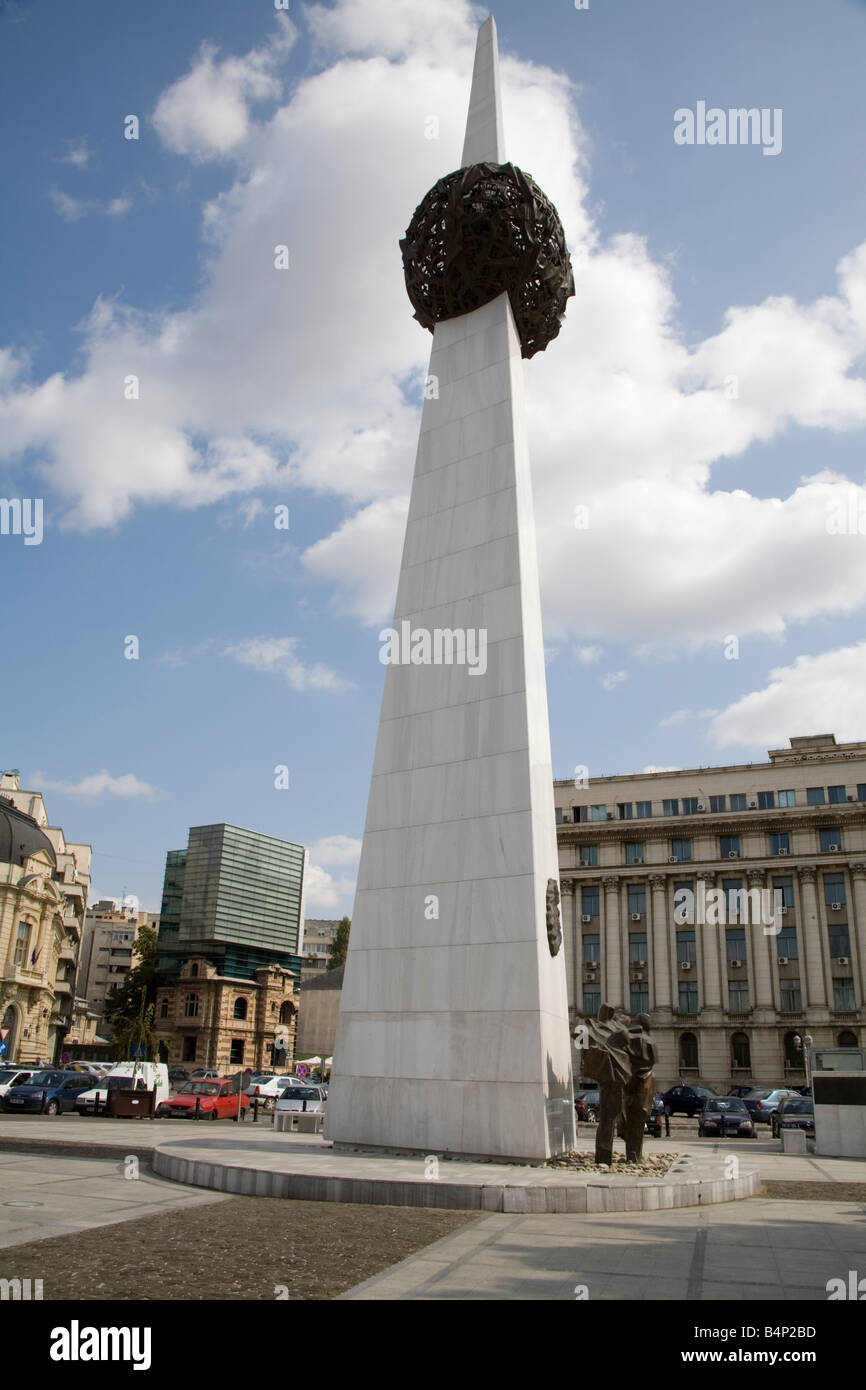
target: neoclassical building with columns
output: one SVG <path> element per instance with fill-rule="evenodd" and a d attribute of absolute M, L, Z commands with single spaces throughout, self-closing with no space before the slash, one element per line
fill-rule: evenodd
<path fill-rule="evenodd" d="M 650 1014 L 657 1053 L 656 1075 L 662 1087 L 691 1079 L 725 1091 L 733 1084 L 804 1084 L 804 1040 L 816 1046 L 864 1046 L 866 1038 L 866 742 L 837 744 L 833 734 L 790 738 L 790 748 L 769 751 L 767 762 L 623 776 L 583 778 L 554 782 L 564 939 L 571 1018 L 594 1014 L 602 1001 Z"/>

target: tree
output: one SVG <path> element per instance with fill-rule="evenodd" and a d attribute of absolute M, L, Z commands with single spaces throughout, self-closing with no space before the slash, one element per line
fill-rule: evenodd
<path fill-rule="evenodd" d="M 135 949 L 139 956 L 139 962 L 126 975 L 121 985 L 112 989 L 106 998 L 105 1017 L 111 1026 L 113 1044 L 128 1055 L 133 1045 L 141 1042 L 152 1049 L 152 1039 L 150 1032 L 156 993 L 157 930 L 143 924 L 138 929 L 135 942 Z M 147 1038 L 142 1035 L 143 1029 L 148 1033 Z"/>
<path fill-rule="evenodd" d="M 331 947 L 328 963 L 328 969 L 333 969 L 345 964 L 347 954 L 351 922 L 347 915 L 339 923 L 336 935 Z"/>

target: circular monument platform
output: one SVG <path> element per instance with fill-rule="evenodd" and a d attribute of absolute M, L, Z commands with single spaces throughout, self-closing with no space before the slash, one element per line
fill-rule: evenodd
<path fill-rule="evenodd" d="M 268 1131 L 252 1136 L 192 1136 L 158 1142 L 153 1151 L 152 1167 L 160 1176 L 185 1184 L 232 1194 L 384 1205 L 446 1208 L 508 1213 L 580 1213 L 656 1211 L 724 1202 L 756 1195 L 761 1184 L 757 1163 L 737 1156 L 681 1151 L 663 1176 L 608 1175 L 565 1168 L 458 1161 L 434 1155 L 412 1157 L 398 1154 L 334 1151 L 330 1142 L 318 1136 L 304 1136 Z"/>

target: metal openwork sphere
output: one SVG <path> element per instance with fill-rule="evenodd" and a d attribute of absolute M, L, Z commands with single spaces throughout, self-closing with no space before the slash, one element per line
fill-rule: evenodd
<path fill-rule="evenodd" d="M 530 176 L 511 164 L 482 163 L 460 169 L 440 179 L 417 207 L 401 244 L 407 292 L 415 310 L 415 318 L 431 332 L 438 322 L 470 312 L 508 291 L 523 355 L 526 359 L 545 348 L 558 333 L 567 301 L 575 292 L 571 265 L 558 212 Z"/>

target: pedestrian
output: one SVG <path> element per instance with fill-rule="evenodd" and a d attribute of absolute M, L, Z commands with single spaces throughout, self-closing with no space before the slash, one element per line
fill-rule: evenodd
<path fill-rule="evenodd" d="M 671 1110 L 670 1105 L 666 1103 L 664 1106 L 665 1134 L 665 1138 L 670 1137 L 670 1122 Z"/>

